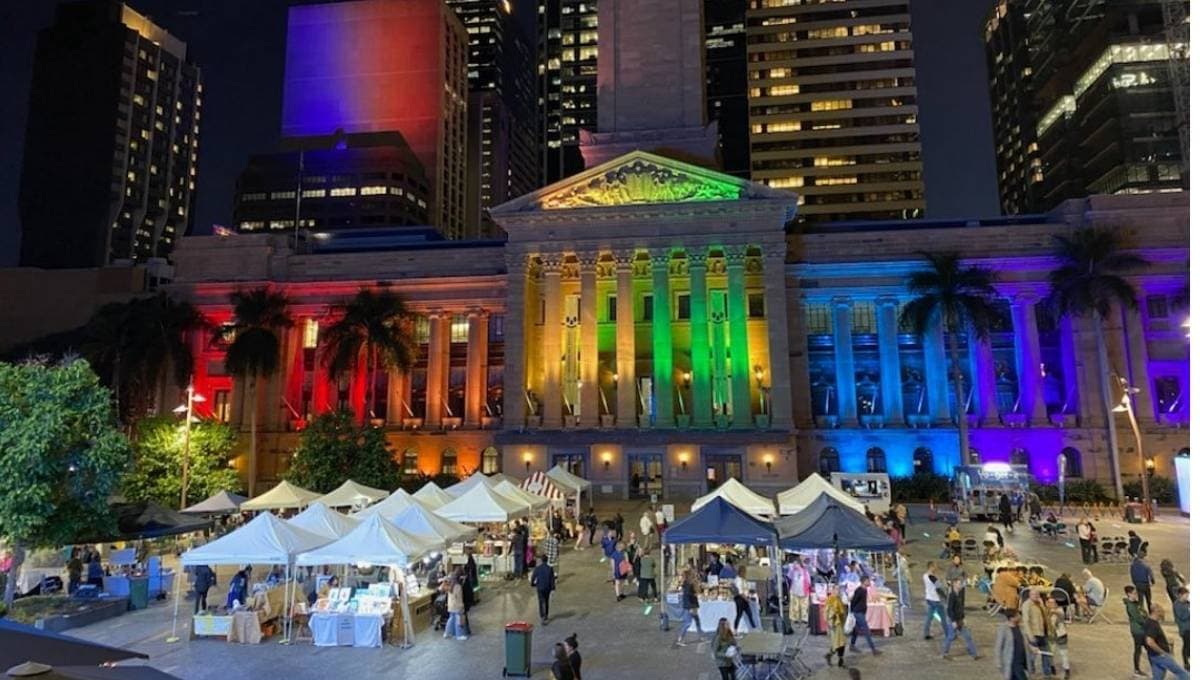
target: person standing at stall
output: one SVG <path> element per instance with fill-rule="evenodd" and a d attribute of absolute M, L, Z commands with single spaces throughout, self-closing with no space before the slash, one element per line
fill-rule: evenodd
<path fill-rule="evenodd" d="M 550 597 L 555 588 L 556 582 L 553 568 L 549 565 L 547 556 L 542 554 L 539 565 L 532 572 L 530 583 L 536 590 L 538 599 L 539 613 L 542 625 L 547 625 L 549 618 L 549 607 Z"/>
<path fill-rule="evenodd" d="M 207 593 L 214 584 L 215 586 L 216 578 L 214 571 L 207 565 L 200 565 L 194 568 L 194 580 L 193 587 L 195 599 L 194 606 L 194 615 L 207 610 Z"/>
<path fill-rule="evenodd" d="M 749 598 L 750 583 L 746 578 L 746 566 L 738 566 L 734 580 L 733 595 L 736 612 L 734 624 L 734 631 L 738 630 L 743 614 L 747 619 L 751 628 L 759 627 L 754 617 Z"/>

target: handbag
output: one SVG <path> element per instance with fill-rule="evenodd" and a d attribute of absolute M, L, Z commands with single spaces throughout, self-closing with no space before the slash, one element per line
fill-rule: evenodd
<path fill-rule="evenodd" d="M 627 576 L 632 570 L 632 564 L 626 559 L 622 559 L 618 566 L 618 571 L 622 577 Z"/>
<path fill-rule="evenodd" d="M 850 635 L 855 632 L 857 623 L 855 617 L 848 615 L 843 626 L 843 630 L 846 635 Z"/>

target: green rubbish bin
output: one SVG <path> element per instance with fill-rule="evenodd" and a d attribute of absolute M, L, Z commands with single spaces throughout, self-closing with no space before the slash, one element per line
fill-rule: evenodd
<path fill-rule="evenodd" d="M 512 676 L 531 677 L 531 647 L 533 626 L 526 622 L 511 622 L 505 626 L 505 664 L 503 676 L 507 677 Z"/>
<path fill-rule="evenodd" d="M 129 578 L 129 608 L 133 610 L 147 609 L 149 601 L 149 579 L 144 577 L 142 578 Z"/>

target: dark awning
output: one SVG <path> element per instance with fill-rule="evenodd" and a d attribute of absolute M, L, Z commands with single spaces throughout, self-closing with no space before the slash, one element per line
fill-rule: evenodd
<path fill-rule="evenodd" d="M 8 669 L 26 662 L 68 665 L 97 665 L 135 658 L 147 659 L 147 655 L 135 651 L 102 645 L 61 634 L 42 630 L 7 619 L 0 619 L 0 668 Z"/>
<path fill-rule="evenodd" d="M 211 521 L 195 515 L 188 515 L 168 509 L 154 502 L 144 501 L 132 503 L 115 503 L 110 505 L 111 512 L 115 515 L 117 528 L 115 534 L 86 536 L 80 538 L 76 543 L 96 543 L 113 541 L 145 539 L 184 534 L 205 529 L 211 527 Z"/>
<path fill-rule="evenodd" d="M 799 513 L 778 519 L 774 523 L 779 535 L 780 546 L 785 549 L 798 550 L 825 549 L 829 548 L 877 551 L 894 551 L 897 547 L 888 535 L 860 512 L 840 502 L 827 494 L 823 493 Z"/>
<path fill-rule="evenodd" d="M 716 543 L 746 545 L 775 545 L 776 533 L 770 523 L 759 520 L 738 508 L 721 497 L 717 497 L 703 506 L 698 510 L 669 527 L 663 535 L 663 542 L 669 544 L 704 543 Z"/>

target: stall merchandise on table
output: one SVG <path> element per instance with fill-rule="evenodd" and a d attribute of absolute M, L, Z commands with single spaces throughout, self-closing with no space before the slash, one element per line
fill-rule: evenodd
<path fill-rule="evenodd" d="M 298 608 L 305 604 L 303 589 L 299 584 L 293 589 L 285 581 L 270 584 L 259 582 L 250 588 L 251 595 L 249 603 L 241 603 L 232 609 L 212 606 L 207 610 L 194 615 L 191 633 L 193 637 L 224 637 L 229 642 L 256 644 L 265 636 L 274 631 L 274 623 L 286 614 L 288 593 L 293 594 L 293 605 Z M 210 601 L 215 602 L 222 598 L 213 598 L 210 594 Z"/>
<path fill-rule="evenodd" d="M 701 631 L 714 633 L 721 618 L 727 618 L 732 625 L 736 618 L 736 605 L 734 601 L 734 582 L 730 579 L 717 580 L 715 586 L 711 581 L 698 583 L 696 590 L 699 603 L 699 612 Z M 684 614 L 681 607 L 682 580 L 677 575 L 666 595 L 666 602 L 669 613 L 677 620 L 682 619 Z M 753 616 L 753 623 L 761 625 L 761 615 L 756 592 L 746 594 Z M 743 616 L 736 632 L 747 632 L 754 629 L 748 617 Z"/>
<path fill-rule="evenodd" d="M 895 624 L 895 609 L 897 602 L 896 596 L 887 587 L 871 585 L 868 589 L 868 598 L 867 623 L 871 630 L 880 632 L 886 637 L 890 636 Z M 811 627 L 815 613 L 819 633 L 824 634 L 828 631 L 824 614 L 826 599 L 836 591 L 848 605 L 853 589 L 857 587 L 857 582 L 844 581 L 836 587 L 826 583 L 815 583 L 810 598 L 810 610 L 809 619 Z"/>

